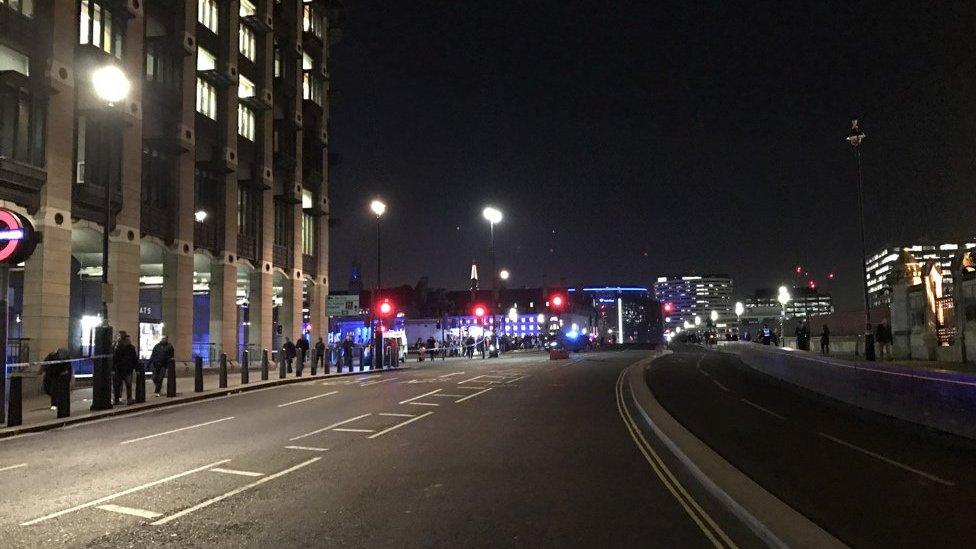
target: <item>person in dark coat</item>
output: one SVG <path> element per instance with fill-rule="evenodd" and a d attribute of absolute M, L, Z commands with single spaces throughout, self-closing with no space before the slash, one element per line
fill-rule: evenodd
<path fill-rule="evenodd" d="M 469 335 L 465 342 L 465 346 L 464 353 L 469 359 L 473 358 L 476 340 L 473 336 Z"/>
<path fill-rule="evenodd" d="M 325 358 L 326 346 L 322 338 L 319 337 L 314 347 L 314 351 L 313 359 L 313 364 L 317 366 L 320 362 L 322 364 L 325 369 L 324 373 L 328 373 L 328 365 Z M 315 361 L 320 361 L 318 362 L 314 362 Z"/>
<path fill-rule="evenodd" d="M 830 355 L 830 332 L 828 327 L 825 323 L 822 328 L 820 339 L 821 355 Z"/>
<path fill-rule="evenodd" d="M 299 350 L 304 351 L 304 354 L 300 357 L 303 362 L 310 357 L 309 353 L 310 347 L 309 341 L 303 333 L 296 342 L 296 349 Z"/>
<path fill-rule="evenodd" d="M 875 329 L 875 337 L 878 349 L 879 360 L 886 360 L 890 361 L 892 359 L 891 352 L 891 346 L 893 338 L 891 330 L 886 321 L 887 320 L 882 319 Z"/>
<path fill-rule="evenodd" d="M 338 361 L 337 362 L 337 371 L 341 372 L 342 368 L 342 363 L 343 361 L 346 365 L 351 373 L 352 369 L 353 359 L 352 352 L 353 354 L 353 343 L 350 337 L 347 336 L 342 343 L 342 362 Z"/>
<path fill-rule="evenodd" d="M 155 397 L 159 397 L 161 392 L 163 380 L 166 376 L 167 368 L 170 360 L 174 359 L 174 349 L 168 340 L 168 336 L 164 335 L 158 343 L 153 348 L 149 361 L 152 373 L 152 378 L 154 385 L 154 391 Z"/>
<path fill-rule="evenodd" d="M 296 346 L 290 339 L 286 337 L 285 342 L 282 347 L 283 356 L 286 362 L 287 370 L 288 374 L 292 372 L 294 358 L 296 357 Z"/>
<path fill-rule="evenodd" d="M 121 390 L 124 383 L 126 394 L 126 405 L 132 405 L 132 377 L 133 373 L 138 366 L 138 359 L 136 350 L 130 339 L 128 334 L 124 331 L 120 331 L 118 340 L 113 354 L 114 388 L 114 404 L 120 404 Z"/>
<path fill-rule="evenodd" d="M 70 385 L 70 379 L 72 375 L 72 370 L 71 363 L 68 362 L 69 354 L 65 348 L 61 347 L 47 355 L 44 359 L 45 364 L 42 367 L 43 376 L 42 381 L 42 387 L 44 392 L 50 396 L 51 409 L 56 411 L 58 403 L 59 395 L 58 389 L 60 384 L 67 383 Z"/>

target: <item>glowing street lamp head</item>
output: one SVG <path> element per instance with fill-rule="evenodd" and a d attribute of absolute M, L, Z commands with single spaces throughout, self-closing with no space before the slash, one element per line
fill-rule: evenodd
<path fill-rule="evenodd" d="M 207 211 L 201 210 L 197 210 L 194 214 L 195 221 L 200 222 L 201 222 L 205 221 L 208 215 Z"/>
<path fill-rule="evenodd" d="M 499 272 L 499 278 L 502 280 L 507 280 L 509 279 L 510 275 L 509 271 L 505 269 L 504 269 Z"/>
<path fill-rule="evenodd" d="M 92 71 L 92 82 L 96 95 L 101 99 L 109 103 L 117 103 L 127 97 L 131 88 L 131 84 L 129 80 L 120 68 L 114 65 L 106 65 Z"/>
<path fill-rule="evenodd" d="M 701 323 L 701 317 L 697 315 L 695 315 L 694 318 L 694 324 L 695 326 L 699 326 Z"/>
<path fill-rule="evenodd" d="M 501 211 L 493 207 L 490 206 L 483 209 L 483 217 L 492 224 L 500 223 L 503 217 Z"/>
<path fill-rule="evenodd" d="M 780 304 L 784 306 L 791 300 L 790 294 L 786 286 L 780 286 L 778 295 L 777 299 Z"/>
<path fill-rule="evenodd" d="M 374 199 L 370 204 L 370 208 L 373 213 L 378 217 L 383 216 L 387 208 L 386 204 L 378 199 Z"/>
<path fill-rule="evenodd" d="M 744 312 L 744 304 L 741 302 L 736 302 L 734 307 L 735 307 L 734 311 L 737 316 L 741 316 Z"/>
<path fill-rule="evenodd" d="M 712 310 L 710 314 L 710 318 L 712 322 L 713 322 L 717 321 L 719 317 L 719 313 L 715 310 Z"/>

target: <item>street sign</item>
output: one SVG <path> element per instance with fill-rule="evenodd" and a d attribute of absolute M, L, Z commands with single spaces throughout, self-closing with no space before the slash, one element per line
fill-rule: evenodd
<path fill-rule="evenodd" d="M 327 305 L 327 315 L 330 317 L 339 317 L 358 316 L 360 312 L 359 294 L 350 294 L 348 295 L 332 295 L 328 296 Z"/>
<path fill-rule="evenodd" d="M 8 209 L 0 208 L 0 265 L 12 266 L 20 263 L 27 259 L 33 252 L 37 243 L 37 238 L 32 223 L 24 216 Z"/>

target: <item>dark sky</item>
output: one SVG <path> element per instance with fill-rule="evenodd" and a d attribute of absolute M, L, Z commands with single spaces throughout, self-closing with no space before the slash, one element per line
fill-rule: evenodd
<path fill-rule="evenodd" d="M 538 0 L 519 2 L 349 0 L 343 41 L 334 47 L 332 148 L 343 160 L 332 172 L 332 208 L 340 223 L 332 232 L 331 273 L 334 289 L 345 288 L 353 260 L 362 261 L 368 287 L 375 278 L 375 233 L 367 205 L 373 195 L 383 196 L 391 208 L 384 220 L 384 284 L 414 283 L 425 274 L 434 286 L 465 288 L 472 256 L 487 264 L 488 226 L 479 213 L 490 202 L 507 215 L 496 231 L 499 265 L 511 269 L 513 285 L 539 285 L 545 273 L 550 282 L 651 284 L 662 273 L 726 272 L 734 277 L 738 294 L 789 281 L 791 267 L 800 261 L 819 277 L 836 269 L 835 293 L 842 308 L 858 307 L 859 255 L 854 158 L 845 138 L 852 117 L 859 117 L 867 137 L 863 147 L 868 246 L 924 236 L 976 234 L 967 216 L 976 204 L 976 67 L 976 11 L 971 2 L 593 2 Z"/>

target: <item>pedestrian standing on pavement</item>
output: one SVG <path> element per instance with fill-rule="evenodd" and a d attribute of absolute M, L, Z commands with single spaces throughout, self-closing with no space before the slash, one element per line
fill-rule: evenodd
<path fill-rule="evenodd" d="M 348 367 L 349 371 L 352 372 L 352 343 L 351 338 L 347 336 L 342 343 L 342 359 Z M 342 367 L 341 362 L 337 362 L 337 371 L 342 372 Z"/>
<path fill-rule="evenodd" d="M 174 349 L 168 340 L 168 336 L 164 335 L 158 343 L 153 348 L 149 361 L 152 371 L 152 378 L 154 385 L 154 391 L 155 397 L 161 396 L 162 383 L 166 375 L 168 363 L 174 358 Z"/>
<path fill-rule="evenodd" d="M 437 351 L 436 346 L 436 341 L 433 336 L 429 336 L 426 342 L 426 348 L 428 351 L 432 360 L 436 358 Z"/>
<path fill-rule="evenodd" d="M 135 347 L 132 343 L 128 334 L 124 331 L 120 331 L 118 340 L 113 355 L 114 385 L 114 404 L 120 404 L 121 390 L 124 384 L 126 392 L 126 404 L 129 405 L 133 404 L 132 393 L 132 377 L 133 373 L 138 366 L 138 359 Z"/>
<path fill-rule="evenodd" d="M 289 339 L 291 338 L 286 337 L 285 342 L 282 347 L 283 356 L 286 362 L 287 370 L 288 373 L 292 373 L 293 369 L 293 362 L 296 355 L 296 347 L 294 343 Z"/>
<path fill-rule="evenodd" d="M 69 387 L 72 374 L 72 369 L 71 364 L 68 360 L 69 356 L 68 352 L 63 346 L 48 354 L 44 359 L 42 384 L 43 391 L 50 396 L 50 408 L 56 411 L 63 388 L 63 384 L 67 383 Z"/>
<path fill-rule="evenodd" d="M 467 358 L 472 359 L 474 355 L 475 341 L 474 337 L 471 335 L 469 335 L 465 342 L 465 347 L 464 351 Z"/>
<path fill-rule="evenodd" d="M 822 328 L 820 339 L 821 355 L 830 355 L 830 332 L 828 327 L 825 323 Z"/>
<path fill-rule="evenodd" d="M 308 340 L 303 333 L 296 342 L 296 348 L 305 352 L 299 357 L 303 363 L 299 366 L 304 367 L 304 361 L 309 358 L 310 345 Z"/>
<path fill-rule="evenodd" d="M 322 365 L 324 369 L 324 373 L 328 373 L 328 365 L 325 360 L 325 356 L 326 346 L 321 337 L 319 337 L 314 347 L 313 364 L 317 367 L 318 365 Z"/>
<path fill-rule="evenodd" d="M 891 354 L 892 333 L 885 319 L 882 319 L 876 328 L 875 333 L 876 342 L 878 343 L 879 355 L 879 359 L 883 361 L 886 360 L 890 361 L 892 359 Z"/>

